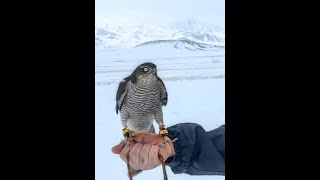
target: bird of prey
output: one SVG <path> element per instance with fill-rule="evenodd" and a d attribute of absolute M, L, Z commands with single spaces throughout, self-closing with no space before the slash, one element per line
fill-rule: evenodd
<path fill-rule="evenodd" d="M 167 132 L 164 127 L 163 120 L 162 106 L 166 106 L 168 100 L 168 96 L 165 85 L 161 79 L 157 75 L 157 68 L 155 64 L 148 62 L 140 65 L 135 69 L 131 75 L 123 79 L 120 83 L 117 91 L 116 100 L 116 114 L 120 110 L 120 115 L 123 128 L 123 132 L 125 137 L 130 137 L 129 132 L 142 133 L 154 133 L 155 131 L 153 124 L 154 119 L 158 125 L 159 123 L 160 135 L 162 130 L 164 130 Z"/>

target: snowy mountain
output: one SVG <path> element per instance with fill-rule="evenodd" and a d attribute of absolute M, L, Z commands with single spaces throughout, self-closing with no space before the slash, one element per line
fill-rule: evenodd
<path fill-rule="evenodd" d="M 181 44 L 196 45 L 193 49 L 199 47 L 199 42 L 203 46 L 211 47 L 213 45 L 224 46 L 225 40 L 224 30 L 220 28 L 213 25 L 205 25 L 193 20 L 190 20 L 186 22 L 172 23 L 166 26 L 144 25 L 114 25 L 96 26 L 95 33 L 95 41 L 96 49 L 106 49 L 125 48 L 138 46 L 144 44 L 145 46 L 149 42 L 153 42 L 172 43 L 171 40 L 175 40 Z"/>

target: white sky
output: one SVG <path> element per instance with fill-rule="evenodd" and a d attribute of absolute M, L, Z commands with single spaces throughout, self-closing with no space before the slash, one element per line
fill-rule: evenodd
<path fill-rule="evenodd" d="M 95 0 L 95 4 L 96 24 L 107 23 L 126 23 L 137 24 L 141 23 L 154 24 L 167 24 L 168 22 L 179 21 L 183 21 L 192 18 L 200 21 L 207 24 L 213 24 L 217 26 L 224 27 L 225 17 L 225 0 Z"/>

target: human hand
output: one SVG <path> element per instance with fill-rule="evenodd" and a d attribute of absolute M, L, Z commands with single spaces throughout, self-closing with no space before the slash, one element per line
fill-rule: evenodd
<path fill-rule="evenodd" d="M 127 162 L 127 155 L 129 155 L 129 163 L 132 168 L 138 170 L 147 170 L 152 169 L 162 164 L 159 158 L 159 154 L 162 158 L 163 163 L 168 157 L 174 156 L 175 152 L 174 147 L 171 141 L 168 137 L 163 137 L 157 134 L 149 133 L 145 134 L 137 134 L 126 142 L 122 142 L 118 145 L 117 145 L 112 148 L 112 152 L 119 155 L 123 161 Z"/>

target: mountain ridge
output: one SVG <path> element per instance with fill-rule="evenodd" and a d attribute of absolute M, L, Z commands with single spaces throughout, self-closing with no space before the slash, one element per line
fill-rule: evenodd
<path fill-rule="evenodd" d="M 178 40 L 182 41 L 187 40 L 198 43 L 202 43 L 215 46 L 224 46 L 225 40 L 224 30 L 213 25 L 207 25 L 193 22 L 189 22 L 184 24 L 172 24 L 167 26 L 141 25 L 112 25 L 106 24 L 104 27 L 98 26 L 95 27 L 95 43 L 96 49 L 117 48 L 129 48 L 134 47 L 150 42 L 164 40 L 166 41 L 171 40 Z"/>

